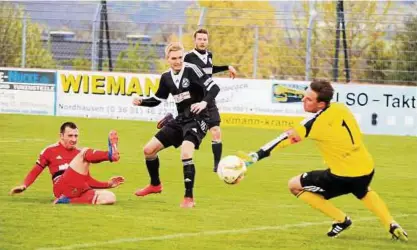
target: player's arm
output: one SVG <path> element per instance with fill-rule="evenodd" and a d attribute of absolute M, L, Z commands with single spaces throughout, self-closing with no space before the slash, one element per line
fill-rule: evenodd
<path fill-rule="evenodd" d="M 39 158 L 36 163 L 29 172 L 26 176 L 22 184 L 13 188 L 10 192 L 10 195 L 16 194 L 20 193 L 24 191 L 31 185 L 32 185 L 37 178 L 42 172 L 49 163 L 46 157 L 45 156 L 45 152 L 42 152 Z"/>
<path fill-rule="evenodd" d="M 246 156 L 241 154 L 240 156 L 244 159 L 247 165 L 250 165 L 266 157 L 270 156 L 271 152 L 277 149 L 284 148 L 290 145 L 298 143 L 307 138 L 310 132 L 313 122 L 309 122 L 304 121 L 300 124 L 284 132 L 274 139 L 263 146 L 256 152 L 251 153 Z"/>
<path fill-rule="evenodd" d="M 211 102 L 215 100 L 216 97 L 220 91 L 220 89 L 216 83 L 214 82 L 212 78 L 211 78 L 207 75 L 205 75 L 198 81 L 201 86 L 206 89 L 206 95 L 203 99 L 203 101 L 207 102 Z"/>
<path fill-rule="evenodd" d="M 192 70 L 192 77 L 193 83 L 197 83 L 199 85 L 205 90 L 206 94 L 204 98 L 203 97 L 203 101 L 208 102 L 213 102 L 216 97 L 220 91 L 220 89 L 217 84 L 216 85 L 212 78 L 207 75 L 199 66 L 192 64 L 188 64 Z"/>
<path fill-rule="evenodd" d="M 154 107 L 159 105 L 162 101 L 167 99 L 169 94 L 169 91 L 165 84 L 164 77 L 161 77 L 159 87 L 154 97 L 144 98 L 137 96 L 134 97 L 132 102 L 134 106 Z"/>
<path fill-rule="evenodd" d="M 228 69 L 230 78 L 235 78 L 237 74 L 237 73 L 236 69 L 232 66 L 231 65 L 227 66 L 228 65 L 224 66 L 214 66 L 213 64 L 213 74 L 215 74 L 219 72 L 227 71 Z"/>
<path fill-rule="evenodd" d="M 113 188 L 118 186 L 124 183 L 124 177 L 120 176 L 112 177 L 109 181 L 105 181 L 103 182 L 95 179 L 89 175 L 88 178 L 87 182 L 90 187 L 94 189 L 102 189 Z"/>
<path fill-rule="evenodd" d="M 237 73 L 237 72 L 233 66 L 229 65 L 225 65 L 221 66 L 213 65 L 213 74 L 214 74 L 225 71 L 229 71 L 230 76 L 231 78 L 235 78 Z"/>
<path fill-rule="evenodd" d="M 214 74 L 225 71 L 229 70 L 229 66 L 227 65 L 220 66 L 214 65 L 213 66 L 213 74 Z"/>

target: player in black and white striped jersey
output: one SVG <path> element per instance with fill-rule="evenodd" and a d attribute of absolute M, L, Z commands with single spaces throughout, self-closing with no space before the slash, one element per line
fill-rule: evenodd
<path fill-rule="evenodd" d="M 198 29 L 193 36 L 194 38 L 195 48 L 186 54 L 184 58 L 185 62 L 191 63 L 196 65 L 203 69 L 206 74 L 211 77 L 215 73 L 226 71 L 228 70 L 231 78 L 235 78 L 236 74 L 236 71 L 233 66 L 221 66 L 213 65 L 213 54 L 208 49 L 208 43 L 209 35 L 207 29 Z M 210 114 L 210 118 L 208 122 L 208 127 L 210 131 L 212 138 L 212 148 L 214 159 L 214 167 L 213 169 L 216 173 L 218 164 L 221 158 L 222 152 L 222 139 L 220 127 L 220 121 L 221 123 L 220 115 L 214 99 L 214 101 L 208 104 L 207 108 Z M 158 123 L 157 127 L 160 128 L 164 126 L 167 121 L 173 119 L 173 115 L 169 113 L 160 121 Z"/>
<path fill-rule="evenodd" d="M 144 196 L 154 193 L 159 193 L 163 190 L 159 176 L 159 161 L 157 153 L 165 148 L 172 146 L 177 147 L 181 146 L 181 157 L 183 165 L 184 175 L 185 194 L 181 207 L 189 208 L 194 206 L 193 191 L 195 172 L 195 167 L 192 159 L 194 151 L 198 148 L 208 129 L 209 113 L 206 107 L 208 103 L 213 102 L 220 90 L 214 82 L 202 69 L 195 65 L 183 62 L 184 51 L 182 45 L 178 43 L 173 43 L 167 46 L 165 53 L 171 68 L 161 76 L 159 87 L 154 97 L 144 99 L 137 97 L 133 100 L 133 104 L 137 106 L 154 107 L 160 104 L 162 100 L 166 100 L 171 93 L 177 106 L 178 115 L 175 119 L 171 120 L 161 129 L 157 133 L 145 146 L 144 152 L 146 163 L 150 178 L 150 184 L 144 188 L 139 190 L 135 194 L 138 196 Z"/>

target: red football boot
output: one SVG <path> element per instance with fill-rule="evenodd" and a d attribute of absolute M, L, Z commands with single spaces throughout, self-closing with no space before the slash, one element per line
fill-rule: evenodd
<path fill-rule="evenodd" d="M 154 186 L 150 184 L 145 187 L 141 189 L 136 191 L 135 194 L 137 196 L 144 196 L 155 193 L 161 193 L 162 191 L 162 184 L 157 185 L 159 186 Z"/>
<path fill-rule="evenodd" d="M 180 205 L 180 207 L 185 208 L 191 208 L 195 207 L 195 203 L 193 199 L 193 198 L 188 197 L 184 197 L 184 199 Z"/>
<path fill-rule="evenodd" d="M 117 162 L 120 158 L 119 152 L 117 148 L 118 143 L 119 139 L 118 136 L 117 131 L 113 130 L 109 132 L 108 143 L 108 154 L 110 162 Z"/>

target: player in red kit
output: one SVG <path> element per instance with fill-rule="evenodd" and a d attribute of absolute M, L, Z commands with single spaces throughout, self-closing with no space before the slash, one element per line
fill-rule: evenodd
<path fill-rule="evenodd" d="M 114 193 L 107 190 L 96 190 L 99 189 L 105 189 L 117 187 L 124 182 L 124 178 L 120 176 L 113 177 L 108 181 L 104 182 L 96 180 L 90 176 L 89 169 L 91 163 L 97 163 L 105 161 L 115 162 L 119 160 L 119 152 L 117 148 L 118 140 L 118 136 L 116 131 L 110 131 L 108 141 L 108 151 L 101 151 L 88 148 L 77 148 L 78 136 L 79 134 L 77 126 L 72 122 L 65 122 L 60 129 L 60 141 L 45 148 L 41 153 L 36 163 L 28 174 L 24 180 L 23 184 L 13 188 L 10 192 L 11 195 L 23 192 L 32 184 L 43 170 L 48 167 L 52 177 L 53 187 L 53 193 L 56 198 L 54 204 L 64 203 L 85 204 L 114 204 L 116 200 Z"/>

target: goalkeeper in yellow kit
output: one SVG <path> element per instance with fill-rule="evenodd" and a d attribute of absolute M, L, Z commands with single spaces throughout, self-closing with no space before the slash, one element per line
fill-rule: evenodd
<path fill-rule="evenodd" d="M 310 138 L 315 141 L 329 169 L 306 172 L 290 179 L 288 186 L 291 193 L 335 220 L 327 235 L 334 238 L 352 225 L 351 219 L 343 212 L 337 208 L 328 200 L 335 197 L 351 193 L 363 202 L 368 209 L 378 216 L 386 228 L 392 235 L 393 239 L 408 240 L 408 235 L 394 220 L 383 200 L 369 187 L 374 173 L 374 162 L 362 140 L 360 129 L 353 115 L 345 105 L 338 103 L 330 103 L 333 96 L 334 90 L 329 81 L 321 80 L 314 80 L 310 85 L 303 100 L 304 110 L 315 114 L 311 117 L 306 119 L 298 125 L 285 132 L 265 145 L 257 152 L 244 156 L 247 166 L 270 155 L 272 150 L 300 142 L 306 138 Z"/>

